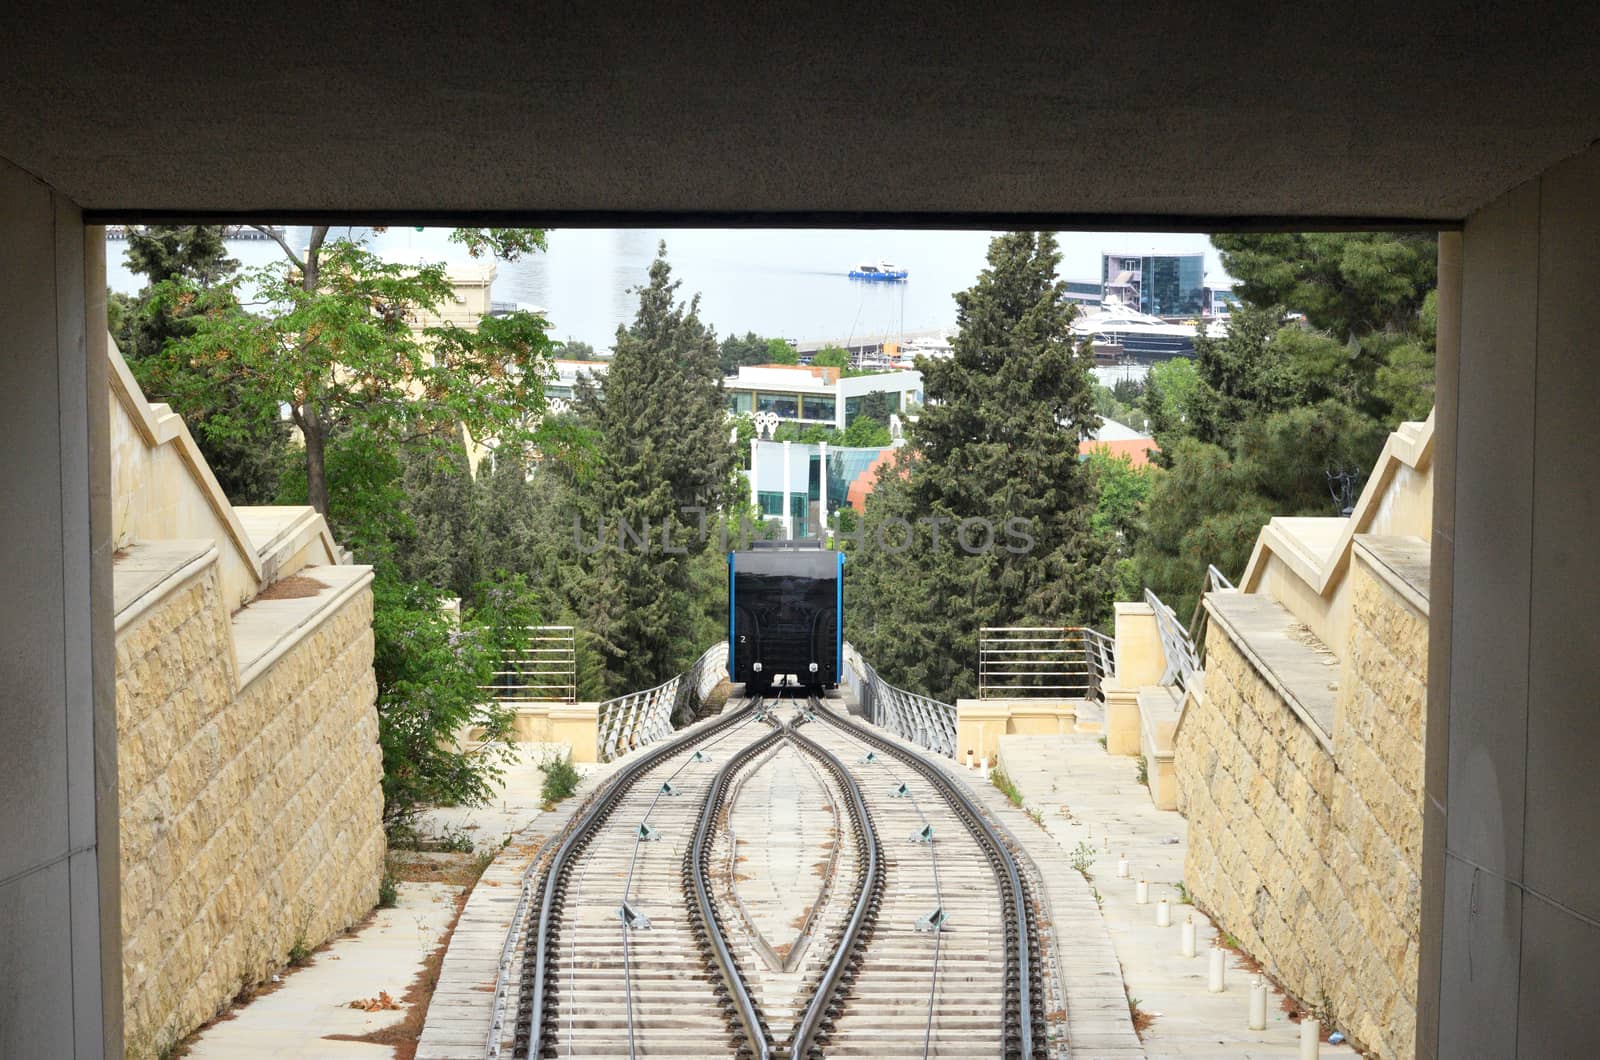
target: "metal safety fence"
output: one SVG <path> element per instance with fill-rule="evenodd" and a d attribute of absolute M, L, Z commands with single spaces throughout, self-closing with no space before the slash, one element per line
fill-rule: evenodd
<path fill-rule="evenodd" d="M 576 698 L 577 673 L 574 628 L 570 626 L 529 626 L 525 640 L 514 650 L 504 653 L 497 663 L 488 685 L 481 687 L 498 703 L 509 706 L 533 702 L 574 702 Z"/>
<path fill-rule="evenodd" d="M 1164 685 L 1174 685 L 1187 690 L 1195 674 L 1203 669 L 1205 627 L 1208 620 L 1203 601 L 1208 593 L 1224 589 L 1231 590 L 1235 586 L 1212 564 L 1207 569 L 1194 613 L 1187 629 L 1178 619 L 1172 608 L 1164 603 L 1152 590 L 1146 588 L 1144 594 L 1146 603 L 1153 611 L 1163 652 L 1165 667 L 1160 683 Z"/>
<path fill-rule="evenodd" d="M 728 644 L 724 640 L 704 652 L 688 670 L 651 689 L 631 693 L 600 703 L 598 709 L 598 757 L 604 763 L 672 734 L 674 718 L 691 718 L 697 714 L 709 693 L 727 676 Z"/>
<path fill-rule="evenodd" d="M 957 730 L 957 712 L 954 706 L 895 687 L 882 679 L 871 665 L 865 662 L 850 643 L 844 644 L 845 666 L 842 681 L 854 691 L 866 719 L 927 750 L 954 759 Z"/>
<path fill-rule="evenodd" d="M 979 638 L 979 699 L 1050 698 L 1100 700 L 1103 680 L 1116 674 L 1115 639 L 1095 630 L 1082 627 L 982 627 Z"/>

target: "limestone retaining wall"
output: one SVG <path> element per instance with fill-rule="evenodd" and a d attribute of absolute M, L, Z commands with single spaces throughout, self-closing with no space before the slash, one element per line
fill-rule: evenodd
<path fill-rule="evenodd" d="M 316 614 L 284 653 L 241 689 L 223 579 L 214 558 L 180 583 L 167 586 L 117 633 L 117 693 L 124 981 L 127 1054 L 134 1057 L 157 1055 L 215 1013 L 244 986 L 260 981 L 285 962 L 293 946 L 314 946 L 364 916 L 375 905 L 384 849 L 369 588 L 363 588 Z"/>
<path fill-rule="evenodd" d="M 1185 884 L 1198 902 L 1288 989 L 1312 1005 L 1327 1004 L 1335 1020 L 1357 1041 L 1382 1056 L 1409 1057 L 1414 1053 L 1427 630 L 1426 603 L 1358 548 L 1351 563 L 1349 635 L 1341 664 L 1331 753 L 1242 653 L 1221 623 L 1209 624 L 1204 696 L 1189 703 L 1175 741 L 1181 807 L 1189 820 Z"/>

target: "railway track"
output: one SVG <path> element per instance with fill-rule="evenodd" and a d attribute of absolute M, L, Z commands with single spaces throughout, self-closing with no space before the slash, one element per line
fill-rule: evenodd
<path fill-rule="evenodd" d="M 925 761 L 811 702 L 757 700 L 692 733 L 643 752 L 610 780 L 573 819 L 541 867 L 527 909 L 514 1051 L 517 1056 L 833 1057 L 1045 1056 L 1037 932 L 1031 930 L 1028 885 L 1004 843 L 962 790 Z"/>

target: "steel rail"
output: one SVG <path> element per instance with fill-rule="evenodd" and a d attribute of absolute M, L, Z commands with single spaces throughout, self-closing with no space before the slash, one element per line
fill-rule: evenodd
<path fill-rule="evenodd" d="M 793 1030 L 789 1054 L 791 1060 L 801 1060 L 808 1055 L 819 1034 L 828 1023 L 828 1013 L 852 962 L 857 962 L 874 918 L 884 884 L 883 857 L 871 816 L 858 783 L 836 755 L 798 732 L 796 722 L 788 727 L 786 734 L 800 749 L 818 759 L 837 780 L 848 796 L 847 808 L 853 822 L 858 840 L 865 852 L 865 867 L 858 877 L 857 899 L 849 921 L 844 928 L 828 966 L 819 980 L 809 1004 Z M 813 700 L 811 705 L 813 716 L 821 705 Z"/>
<path fill-rule="evenodd" d="M 526 971 L 519 1008 L 516 1056 L 540 1056 L 547 1028 L 545 1014 L 547 988 L 546 977 L 552 951 L 550 939 L 553 924 L 574 855 L 584 848 L 635 782 L 662 761 L 712 737 L 727 733 L 757 716 L 753 704 L 725 716 L 700 732 L 688 733 L 669 741 L 655 745 L 624 767 L 595 796 L 591 804 L 568 824 L 563 841 L 545 866 L 536 932 L 525 947 L 533 950 L 532 971 Z M 522 1023 L 528 1024 L 525 1047 L 520 1033 Z M 531 977 L 531 990 L 526 987 Z"/>
<path fill-rule="evenodd" d="M 692 844 L 685 857 L 684 872 L 690 883 L 699 925 L 729 992 L 736 1016 L 744 1029 L 755 1060 L 770 1060 L 771 1044 L 763 1018 L 738 967 L 721 926 L 721 920 L 714 904 L 709 880 L 710 850 L 718 814 L 722 806 L 723 796 L 734 772 L 784 738 L 784 729 L 778 727 L 738 751 L 722 766 L 709 786 L 703 803 Z"/>
<path fill-rule="evenodd" d="M 682 774 L 696 758 L 686 758 L 666 780 L 662 787 L 658 789 L 640 823 L 640 829 L 635 838 L 623 889 L 622 899 L 624 903 L 630 903 L 632 886 L 640 848 L 644 840 L 644 830 L 659 803 L 666 786 Z M 630 1060 L 636 1056 L 630 939 L 631 925 L 624 920 L 622 927 L 623 945 L 623 969 L 625 993 L 625 1006 Z M 741 727 L 742 723 L 719 735 L 706 744 L 705 749 L 710 749 L 729 737 Z"/>
<path fill-rule="evenodd" d="M 1035 970 L 1032 961 L 1033 944 L 1027 893 L 1013 854 L 973 800 L 929 761 L 826 709 L 813 714 L 856 738 L 898 758 L 934 786 L 989 855 L 1002 889 L 1002 902 L 1009 907 L 1006 937 L 1008 976 L 1015 975 L 1017 994 L 1007 991 L 1005 1024 L 1017 1030 L 1018 1046 L 1014 1051 L 1007 1042 L 1005 1056 L 1033 1060 L 1044 1053 L 1035 1051 L 1035 1027 L 1043 1025 L 1042 995 L 1032 989 Z M 1042 1034 L 1037 1044 L 1043 1045 Z"/>

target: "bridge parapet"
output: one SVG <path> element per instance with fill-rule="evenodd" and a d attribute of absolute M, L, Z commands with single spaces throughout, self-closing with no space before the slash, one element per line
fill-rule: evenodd
<path fill-rule="evenodd" d="M 851 644 L 846 643 L 843 648 L 846 662 L 843 680 L 855 693 L 867 720 L 927 750 L 952 759 L 956 756 L 958 722 L 956 706 L 898 688 L 883 680 Z"/>
<path fill-rule="evenodd" d="M 671 735 L 675 719 L 684 721 L 696 715 L 711 690 L 727 676 L 728 644 L 722 641 L 708 649 L 684 672 L 653 688 L 624 695 L 595 705 L 596 760 L 606 762 Z"/>

